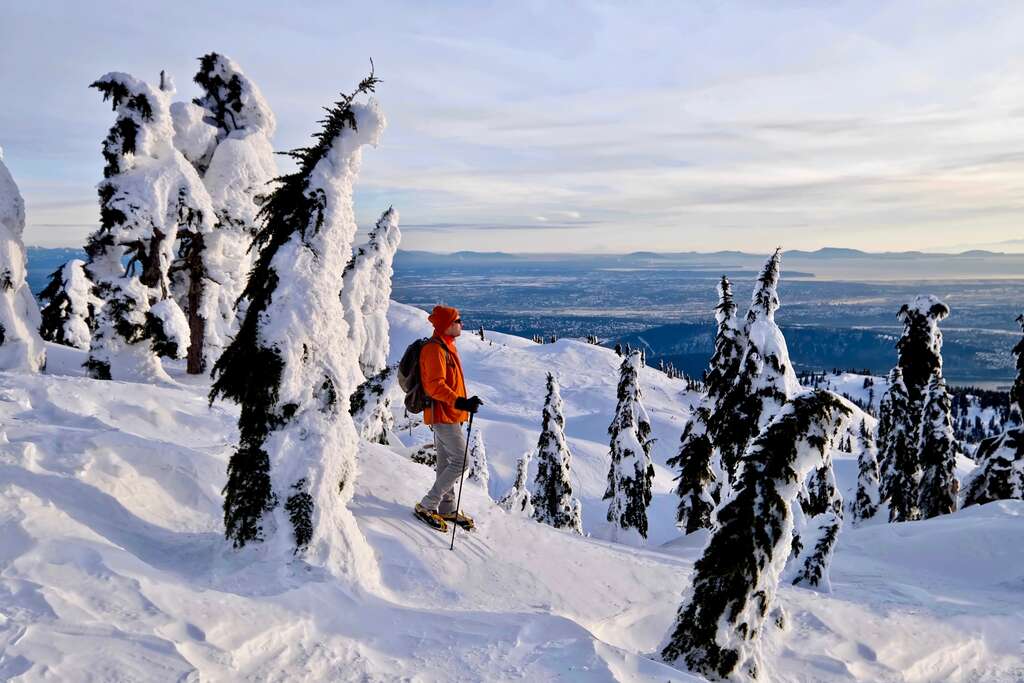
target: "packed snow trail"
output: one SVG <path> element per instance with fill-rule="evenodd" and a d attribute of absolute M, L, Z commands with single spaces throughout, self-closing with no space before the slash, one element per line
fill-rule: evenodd
<path fill-rule="evenodd" d="M 469 383 L 488 403 L 475 422 L 484 425 L 493 498 L 510 485 L 518 456 L 536 444 L 546 371 L 560 371 L 576 488 L 583 501 L 586 538 L 503 512 L 477 488 L 464 488 L 464 508 L 477 519 L 477 531 L 459 534 L 452 553 L 449 538 L 415 522 L 409 510 L 434 479 L 431 471 L 387 447 L 363 444 L 358 454 L 359 478 L 350 508 L 373 551 L 382 578 L 378 593 L 362 592 L 299 560 L 283 566 L 252 547 L 236 553 L 223 538 L 221 495 L 227 459 L 235 440 L 235 408 L 206 402 L 207 381 L 185 375 L 183 362 L 168 365 L 176 384 L 165 386 L 90 380 L 81 376 L 82 351 L 48 344 L 48 375 L 0 374 L 0 680 L 469 680 L 700 681 L 650 659 L 670 624 L 707 535 L 681 536 L 673 528 L 674 498 L 664 460 L 673 454 L 693 396 L 681 395 L 681 384 L 647 368 L 640 373 L 656 438 L 652 542 L 639 550 L 604 541 L 602 496 L 607 470 L 607 425 L 614 409 L 618 359 L 611 351 L 567 340 L 545 345 L 489 332 L 493 345 L 467 336 L 458 343 Z M 1024 503 L 1011 501 L 976 507 L 926 522 L 892 525 L 872 521 L 841 534 L 832 570 L 833 595 L 783 586 L 778 595 L 789 616 L 790 629 L 769 633 L 765 644 L 771 681 L 1015 681 L 1024 677 L 1024 522 Z M 429 329 L 423 312 L 393 303 L 390 317 L 395 353 Z M 844 496 L 856 480 L 856 459 L 841 456 L 835 461 Z"/>

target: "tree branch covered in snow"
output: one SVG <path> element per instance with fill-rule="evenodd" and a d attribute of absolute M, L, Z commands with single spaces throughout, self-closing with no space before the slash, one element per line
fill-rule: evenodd
<path fill-rule="evenodd" d="M 820 467 L 814 469 L 805 481 L 805 486 L 794 505 L 801 512 L 796 516 L 800 522 L 794 526 L 793 552 L 789 561 L 793 567 L 792 584 L 818 588 L 824 592 L 831 592 L 829 569 L 834 548 L 843 520 L 843 502 L 832 465 L 830 450 L 826 450 Z"/>
<path fill-rule="evenodd" d="M 350 398 L 350 412 L 360 437 L 372 442 L 386 445 L 390 443 L 389 436 L 394 426 L 394 417 L 391 411 L 391 395 L 397 381 L 397 374 L 394 368 L 386 366 L 379 373 L 360 384 Z"/>

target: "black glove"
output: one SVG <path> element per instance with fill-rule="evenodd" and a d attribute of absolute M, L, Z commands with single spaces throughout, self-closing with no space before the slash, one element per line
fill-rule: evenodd
<path fill-rule="evenodd" d="M 456 398 L 454 405 L 456 409 L 470 412 L 475 414 L 483 403 L 483 402 L 479 397 L 475 395 L 469 398 L 461 397 Z"/>

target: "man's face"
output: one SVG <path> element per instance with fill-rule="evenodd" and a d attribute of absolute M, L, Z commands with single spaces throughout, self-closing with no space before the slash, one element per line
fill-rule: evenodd
<path fill-rule="evenodd" d="M 452 337 L 457 337 L 461 335 L 462 329 L 462 323 L 461 318 L 457 318 L 449 327 L 445 332 L 445 335 Z"/>

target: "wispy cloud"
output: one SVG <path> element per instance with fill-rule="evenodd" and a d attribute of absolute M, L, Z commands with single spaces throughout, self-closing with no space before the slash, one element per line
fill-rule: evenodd
<path fill-rule="evenodd" d="M 401 225 L 403 230 L 409 229 L 418 231 L 433 232 L 457 232 L 464 231 L 468 232 L 481 231 L 526 231 L 577 230 L 589 228 L 598 224 L 596 221 L 581 221 L 570 223 L 560 222 L 556 223 L 544 222 L 540 224 L 479 223 L 410 223 Z"/>

